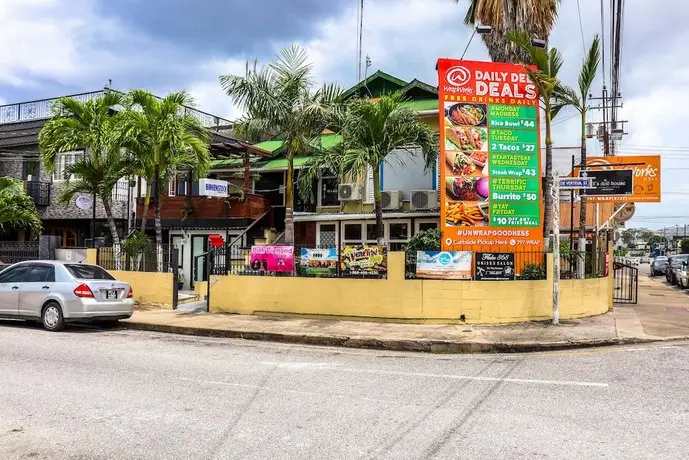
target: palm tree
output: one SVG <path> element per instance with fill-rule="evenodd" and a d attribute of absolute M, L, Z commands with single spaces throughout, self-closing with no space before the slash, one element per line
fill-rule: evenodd
<path fill-rule="evenodd" d="M 510 32 L 525 31 L 530 34 L 546 41 L 557 19 L 560 0 L 469 0 L 469 6 L 464 20 L 465 24 L 473 27 L 478 24 L 488 25 L 492 27 L 492 33 L 480 35 L 489 51 L 490 58 L 496 62 L 508 62 L 512 63 L 527 62 L 529 54 L 506 37 Z M 460 0 L 453 0 L 459 4 Z M 465 0 L 461 0 L 463 4 Z"/>
<path fill-rule="evenodd" d="M 41 222 L 33 200 L 25 192 L 22 182 L 17 179 L 9 177 L 0 177 L 0 231 L 4 232 L 13 229 L 24 229 L 29 231 L 33 236 L 38 235 L 41 229 Z"/>
<path fill-rule="evenodd" d="M 563 62 L 560 52 L 555 48 L 547 50 L 533 46 L 529 32 L 521 31 L 508 34 L 508 38 L 521 48 L 528 56 L 530 61 L 536 68 L 526 65 L 524 67 L 530 78 L 539 90 L 542 107 L 545 115 L 545 145 L 546 149 L 544 187 L 544 236 L 549 239 L 552 225 L 553 205 L 552 187 L 553 183 L 552 140 L 551 130 L 552 120 L 560 109 L 559 105 L 553 106 L 553 99 L 556 89 L 560 84 L 558 74 Z"/>
<path fill-rule="evenodd" d="M 357 99 L 348 104 L 344 109 L 334 111 L 333 124 L 342 136 L 342 142 L 332 149 L 318 151 L 310 160 L 300 174 L 300 191 L 304 196 L 310 192 L 312 182 L 324 169 L 336 172 L 341 176 L 360 177 L 369 167 L 373 172 L 374 206 L 376 221 L 376 237 L 380 245 L 384 244 L 384 233 L 380 183 L 380 166 L 383 161 L 404 163 L 404 157 L 400 155 L 391 156 L 390 153 L 405 153 L 410 156 L 418 154 L 419 148 L 424 158 L 426 169 L 430 170 L 434 165 L 438 157 L 438 136 L 433 129 L 419 120 L 414 111 L 402 106 L 402 94 L 396 93 L 391 95 L 384 95 L 379 100 Z"/>
<path fill-rule="evenodd" d="M 119 243 L 119 238 L 112 213 L 112 191 L 117 181 L 127 174 L 127 162 L 123 155 L 115 132 L 119 117 L 114 113 L 113 108 L 122 105 L 122 95 L 115 92 L 107 91 L 102 97 L 83 102 L 68 97 L 59 99 L 53 107 L 55 116 L 46 122 L 39 134 L 39 145 L 41 152 L 41 160 L 48 171 L 55 172 L 58 154 L 85 148 L 87 153 L 74 164 L 65 169 L 66 184 L 62 191 L 59 199 L 60 203 L 69 203 L 77 193 L 89 193 L 102 201 L 113 243 L 117 247 Z M 72 174 L 77 176 L 75 181 L 68 180 Z"/>
<path fill-rule="evenodd" d="M 570 87 L 563 85 L 557 86 L 555 93 L 556 103 L 556 108 L 567 106 L 572 106 L 580 113 L 581 119 L 581 145 L 580 164 L 585 166 L 587 157 L 586 136 L 586 120 L 588 109 L 588 101 L 590 90 L 596 76 L 600 59 L 600 45 L 599 36 L 595 35 L 592 43 L 586 55 L 583 59 L 582 64 L 578 78 L 578 92 Z M 580 205 L 579 237 L 578 244 L 578 251 L 580 253 L 578 272 L 583 274 L 584 262 L 580 255 L 586 252 L 586 197 L 582 195 Z"/>
<path fill-rule="evenodd" d="M 315 91 L 311 65 L 305 50 L 296 45 L 282 49 L 276 61 L 258 70 L 255 65 L 251 69 L 248 63 L 245 76 L 227 75 L 219 76 L 220 84 L 226 92 L 247 114 L 234 125 L 235 134 L 253 142 L 257 138 L 278 136 L 283 142 L 287 164 L 287 174 L 285 188 L 285 241 L 292 245 L 294 241 L 293 207 L 294 199 L 294 169 L 293 162 L 295 155 L 309 155 L 313 149 L 313 139 L 320 135 L 328 123 L 328 108 L 339 99 L 342 90 L 336 85 L 327 83 Z"/>
<path fill-rule="evenodd" d="M 189 169 L 198 177 L 204 177 L 210 166 L 209 141 L 209 133 L 196 118 L 185 113 L 185 107 L 193 107 L 193 100 L 185 91 L 173 92 L 161 99 L 144 90 L 133 90 L 127 95 L 126 103 L 127 110 L 123 111 L 118 136 L 125 147 L 133 153 L 135 158 L 134 166 L 136 173 L 146 179 L 148 189 L 145 200 L 141 228 L 142 233 L 146 230 L 147 211 L 151 195 L 153 196 L 156 242 L 158 249 L 162 244 L 162 229 L 160 211 L 160 196 L 166 188 L 169 181 L 178 170 Z"/>

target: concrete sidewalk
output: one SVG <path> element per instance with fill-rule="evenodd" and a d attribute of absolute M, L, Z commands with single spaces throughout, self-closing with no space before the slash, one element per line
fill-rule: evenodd
<path fill-rule="evenodd" d="M 134 317 L 122 323 L 128 328 L 193 335 L 225 337 L 332 346 L 446 353 L 505 351 L 530 351 L 682 339 L 689 339 L 689 295 L 667 285 L 659 279 L 649 279 L 644 275 L 640 281 L 638 305 L 617 306 L 607 314 L 579 320 L 568 320 L 557 326 L 542 322 L 487 326 L 463 325 L 426 325 L 263 316 L 257 316 L 201 313 L 197 311 L 145 310 L 135 312 Z"/>

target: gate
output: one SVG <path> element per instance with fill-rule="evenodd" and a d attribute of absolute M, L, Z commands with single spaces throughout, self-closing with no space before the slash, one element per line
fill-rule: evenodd
<path fill-rule="evenodd" d="M 615 261 L 613 265 L 614 275 L 613 299 L 615 303 L 636 304 L 637 302 L 638 290 L 638 268 L 621 262 Z"/>
<path fill-rule="evenodd" d="M 22 242 L 10 241 L 0 241 L 0 265 L 5 266 L 24 261 L 31 260 L 35 260 L 39 259 L 39 241 L 26 241 Z"/>

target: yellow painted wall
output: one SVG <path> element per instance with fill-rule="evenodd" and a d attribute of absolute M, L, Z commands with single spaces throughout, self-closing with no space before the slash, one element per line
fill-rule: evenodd
<path fill-rule="evenodd" d="M 134 297 L 137 302 L 144 304 L 154 304 L 161 307 L 172 308 L 173 273 L 167 273 L 145 272 L 119 271 L 110 270 L 109 272 L 118 280 L 129 283 L 133 289 L 134 293 Z"/>
<path fill-rule="evenodd" d="M 90 264 L 96 264 L 97 260 L 97 249 L 93 248 L 88 248 L 87 251 L 86 260 L 85 258 L 85 263 Z"/>
<path fill-rule="evenodd" d="M 500 323 L 550 319 L 552 315 L 552 278 L 549 273 L 548 280 L 491 282 L 483 281 L 404 280 L 404 253 L 394 251 L 388 255 L 388 280 L 374 280 L 286 277 L 238 276 L 217 276 L 211 290 L 211 311 L 245 314 L 270 313 L 344 317 L 363 319 L 369 318 L 417 322 L 458 322 L 463 314 L 466 323 Z M 560 316 L 564 319 L 595 315 L 608 311 L 611 306 L 612 277 L 595 279 L 561 281 Z M 552 267 L 552 256 L 548 256 L 548 266 Z"/>

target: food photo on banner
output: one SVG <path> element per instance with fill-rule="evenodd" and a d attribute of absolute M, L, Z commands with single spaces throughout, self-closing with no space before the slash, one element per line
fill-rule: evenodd
<path fill-rule="evenodd" d="M 336 248 L 320 249 L 315 249 L 301 248 L 299 266 L 299 272 L 301 275 L 312 276 L 324 275 L 329 276 L 333 276 L 337 274 L 337 268 L 338 256 Z"/>
<path fill-rule="evenodd" d="M 478 252 L 475 258 L 475 280 L 479 281 L 484 280 L 515 280 L 515 258 L 514 253 L 510 253 Z"/>
<path fill-rule="evenodd" d="M 292 273 L 294 270 L 294 246 L 252 246 L 250 252 L 250 266 L 253 271 Z"/>
<path fill-rule="evenodd" d="M 441 156 L 444 160 L 441 170 L 441 211 L 442 249 L 447 251 L 478 250 L 486 246 L 500 250 L 532 250 L 543 245 L 542 222 L 542 188 L 540 174 L 540 155 L 539 98 L 537 88 L 528 78 L 528 74 L 522 65 L 502 63 L 438 59 L 440 133 L 441 137 Z"/>
<path fill-rule="evenodd" d="M 387 276 L 387 247 L 383 246 L 369 245 L 358 245 L 356 246 L 346 246 L 342 249 L 341 256 L 341 269 L 340 273 L 342 277 L 373 277 L 378 278 Z"/>
<path fill-rule="evenodd" d="M 416 278 L 437 279 L 470 280 L 472 277 L 472 252 L 468 251 L 450 252 L 452 251 L 417 251 L 416 270 Z"/>

